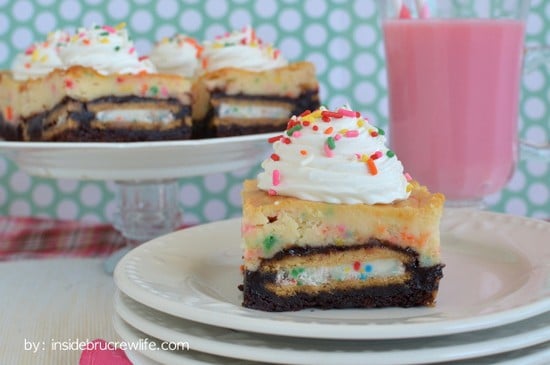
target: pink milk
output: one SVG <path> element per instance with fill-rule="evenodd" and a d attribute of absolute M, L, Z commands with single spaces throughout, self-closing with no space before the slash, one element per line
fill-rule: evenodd
<path fill-rule="evenodd" d="M 472 200 L 481 198 L 504 187 L 514 169 L 517 156 L 517 128 L 520 76 L 522 61 L 524 27 L 520 21 L 504 20 L 425 20 L 390 20 L 384 22 L 383 27 L 387 60 L 390 122 L 390 143 L 411 176 L 432 190 L 445 193 L 448 200 Z"/>

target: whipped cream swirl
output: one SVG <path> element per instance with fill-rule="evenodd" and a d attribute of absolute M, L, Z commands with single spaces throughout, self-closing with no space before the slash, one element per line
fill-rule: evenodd
<path fill-rule="evenodd" d="M 386 147 L 386 139 L 382 130 L 373 126 L 357 112 L 344 107 L 332 112 L 322 107 L 318 110 L 292 117 L 284 134 L 272 140 L 274 153 L 262 163 L 263 171 L 258 176 L 258 187 L 272 195 L 280 195 L 291 196 L 306 200 L 342 204 L 386 204 L 409 198 L 411 186 L 408 181 L 410 177 L 404 173 L 402 164 L 393 152 Z"/>
<path fill-rule="evenodd" d="M 65 67 L 69 67 L 78 65 L 95 69 L 99 73 L 104 75 L 111 74 L 136 74 L 142 72 L 152 73 L 156 72 L 154 66 L 148 59 L 140 58 L 136 51 L 134 44 L 129 38 L 124 23 L 116 27 L 106 26 L 95 26 L 89 29 L 83 28 L 78 29 L 76 33 L 70 37 L 66 44 L 62 44 L 59 50 L 60 57 Z"/>
<path fill-rule="evenodd" d="M 243 29 L 243 30 L 225 34 L 224 36 L 218 37 L 213 41 L 204 42 L 203 63 L 203 70 L 207 72 L 225 68 L 234 67 L 251 71 L 261 71 L 268 70 L 288 65 L 288 61 L 282 56 L 279 50 L 272 47 L 271 45 L 265 44 L 256 35 L 254 31 L 250 26 Z"/>
<path fill-rule="evenodd" d="M 69 34 L 61 31 L 57 31 L 49 34 L 46 41 L 34 44 L 29 47 L 23 52 L 17 55 L 13 61 L 11 69 L 14 79 L 22 81 L 23 80 L 34 79 L 42 77 L 56 69 L 64 69 L 62 61 L 59 56 L 58 52 L 61 45 L 66 43 L 69 38 Z"/>
<path fill-rule="evenodd" d="M 194 39 L 182 34 L 177 34 L 171 37 L 167 37 L 156 43 L 150 55 L 150 59 L 156 67 L 159 72 L 181 75 L 185 77 L 192 77 L 196 75 L 200 65 L 199 58 L 202 52 L 202 47 Z"/>

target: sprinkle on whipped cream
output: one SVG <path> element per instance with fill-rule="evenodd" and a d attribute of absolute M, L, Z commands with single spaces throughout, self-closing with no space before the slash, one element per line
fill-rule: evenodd
<path fill-rule="evenodd" d="M 280 50 L 276 49 L 272 45 L 264 43 L 256 34 L 252 27 L 248 26 L 243 29 L 225 33 L 225 34 L 217 37 L 212 41 L 204 42 L 204 50 L 202 60 L 202 67 L 204 71 L 212 71 L 229 67 L 236 67 L 252 71 L 261 71 L 285 66 L 289 63 L 281 54 Z"/>
<path fill-rule="evenodd" d="M 44 76 L 54 70 L 64 68 L 63 63 L 59 56 L 59 47 L 68 41 L 69 37 L 68 33 L 60 31 L 49 33 L 45 41 L 33 44 L 24 51 L 16 56 L 12 65 L 12 72 L 14 79 L 19 80 L 35 79 Z"/>
<path fill-rule="evenodd" d="M 22 53 L 17 55 L 12 66 L 12 74 L 16 80 L 23 80 L 39 78 L 57 69 L 66 69 L 72 66 L 81 66 L 93 68 L 100 74 L 124 74 L 151 73 L 157 72 L 147 57 L 141 57 L 137 54 L 134 44 L 129 38 L 124 22 L 114 27 L 105 25 L 101 26 L 97 25 L 90 28 L 80 28 L 73 34 L 61 31 L 51 32 L 45 41 L 33 44 Z"/>
<path fill-rule="evenodd" d="M 345 106 L 334 111 L 322 107 L 315 111 L 306 111 L 300 115 L 291 117 L 284 134 L 268 139 L 273 145 L 274 152 L 262 164 L 264 171 L 258 175 L 258 187 L 272 195 L 281 195 L 292 196 L 306 200 L 350 204 L 387 204 L 408 198 L 411 188 L 409 175 L 403 173 L 403 166 L 393 151 L 387 148 L 385 134 L 383 130 L 372 125 L 357 112 Z"/>
<path fill-rule="evenodd" d="M 153 73 L 157 71 L 147 57 L 140 57 L 137 53 L 133 42 L 130 39 L 125 24 L 121 23 L 115 27 L 105 25 L 101 26 L 97 25 L 90 28 L 80 28 L 71 36 L 66 44 L 62 44 L 59 50 L 60 57 L 66 67 L 77 65 L 94 68 L 99 74 L 122 74 Z"/>

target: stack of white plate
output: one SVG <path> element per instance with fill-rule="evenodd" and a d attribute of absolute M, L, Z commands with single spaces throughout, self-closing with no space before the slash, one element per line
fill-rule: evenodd
<path fill-rule="evenodd" d="M 550 223 L 537 220 L 486 212 L 447 209 L 441 224 L 442 255 L 446 265 L 436 306 L 432 308 L 408 308 L 329 310 L 305 310 L 297 312 L 273 313 L 250 310 L 241 306 L 241 294 L 238 288 L 241 278 L 240 218 L 185 229 L 153 240 L 134 249 L 119 262 L 115 272 L 115 281 L 119 290 L 115 299 L 115 328 L 123 341 L 134 345 L 140 356 L 163 364 L 246 364 L 250 363 L 293 364 L 431 364 L 435 363 L 470 364 L 550 364 Z"/>

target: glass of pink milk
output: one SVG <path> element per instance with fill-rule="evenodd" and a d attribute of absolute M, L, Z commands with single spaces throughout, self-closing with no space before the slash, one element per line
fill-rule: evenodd
<path fill-rule="evenodd" d="M 380 9 L 387 65 L 389 110 L 389 132 L 390 144 L 412 177 L 431 190 L 444 193 L 449 206 L 481 207 L 484 197 L 503 188 L 511 178 L 518 156 L 518 113 L 520 80 L 523 66 L 525 20 L 529 7 L 529 0 L 490 0 L 460 1 L 454 0 L 416 1 L 380 0 Z M 538 63 L 544 55 L 541 51 L 540 56 L 531 58 Z"/>

